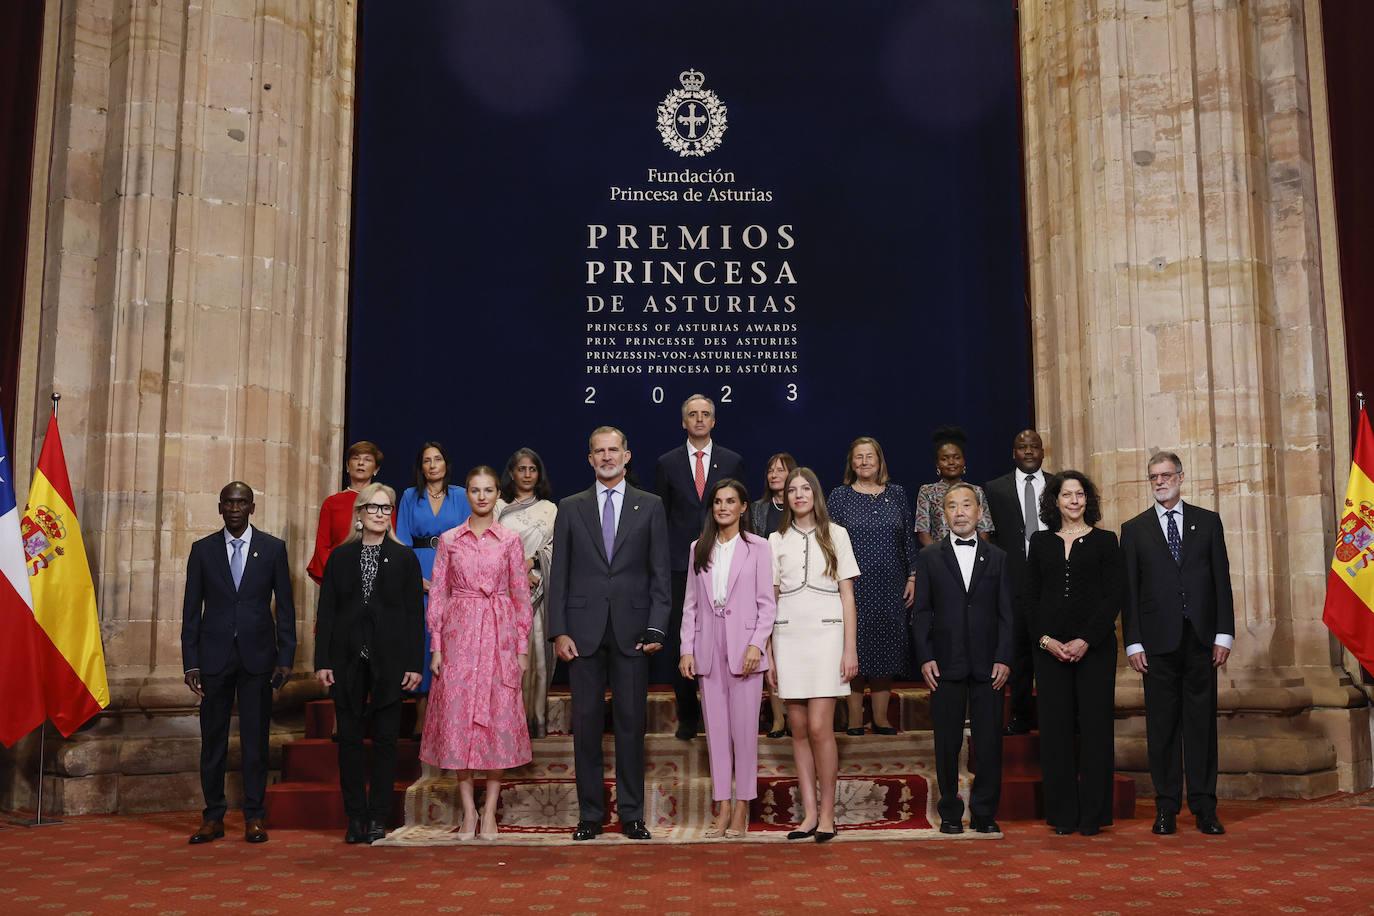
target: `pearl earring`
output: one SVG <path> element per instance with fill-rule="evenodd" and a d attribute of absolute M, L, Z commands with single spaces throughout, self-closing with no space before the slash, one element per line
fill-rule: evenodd
<path fill-rule="evenodd" d="M 363 528 L 363 524 L 360 520 L 355 523 L 356 530 L 361 531 Z"/>

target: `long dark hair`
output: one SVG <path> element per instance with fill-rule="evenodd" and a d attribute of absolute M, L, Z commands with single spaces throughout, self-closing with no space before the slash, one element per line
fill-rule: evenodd
<path fill-rule="evenodd" d="M 547 476 L 544 463 L 538 453 L 528 447 L 521 447 L 511 455 L 499 480 L 500 495 L 505 502 L 512 503 L 516 498 L 516 488 L 513 476 L 514 468 L 522 458 L 527 458 L 536 466 L 538 477 L 534 489 L 535 499 L 548 500 L 552 498 L 552 488 Z"/>
<path fill-rule="evenodd" d="M 1058 532 L 1062 525 L 1062 517 L 1057 504 L 1057 500 L 1066 480 L 1076 480 L 1082 486 L 1085 496 L 1084 522 L 1090 526 L 1094 526 L 1101 520 L 1100 497 L 1095 484 L 1082 472 L 1075 470 L 1065 470 L 1048 477 L 1040 500 L 1039 511 L 1040 519 L 1051 532 Z"/>
<path fill-rule="evenodd" d="M 445 488 L 449 485 L 452 473 L 452 463 L 446 450 L 442 444 L 436 441 L 426 441 L 418 450 L 414 464 L 414 488 L 417 503 L 421 503 L 426 499 L 427 484 L 423 464 L 425 452 L 431 448 L 435 449 L 439 452 L 445 463 L 445 474 L 442 482 Z"/>
<path fill-rule="evenodd" d="M 778 530 L 779 534 L 785 535 L 795 522 L 790 502 L 786 497 L 786 492 L 792 481 L 800 477 L 808 483 L 813 493 L 813 514 L 816 524 L 815 531 L 817 543 L 825 559 L 825 574 L 833 580 L 837 570 L 837 556 L 829 530 L 830 522 L 825 496 L 815 472 L 807 467 L 797 467 L 790 472 L 784 486 L 784 507 Z"/>
<path fill-rule="evenodd" d="M 693 556 L 693 569 L 699 574 L 710 567 L 711 557 L 719 530 L 713 510 L 715 496 L 724 488 L 733 488 L 738 496 L 742 505 L 739 528 L 739 535 L 743 540 L 753 536 L 747 532 L 744 520 L 747 516 L 749 501 L 747 490 L 741 481 L 730 478 L 718 480 L 706 493 L 706 520 L 700 537 L 697 541 Z"/>

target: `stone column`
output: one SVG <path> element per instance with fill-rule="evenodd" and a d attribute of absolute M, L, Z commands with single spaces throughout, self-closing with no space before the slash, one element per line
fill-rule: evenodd
<path fill-rule="evenodd" d="M 1218 509 L 1226 526 L 1237 612 L 1236 650 L 1221 676 L 1221 792 L 1234 795 L 1315 795 L 1370 785 L 1369 726 L 1363 697 L 1342 670 L 1321 616 L 1333 521 L 1332 429 L 1303 4 L 1286 0 L 1022 0 L 1021 19 L 1037 415 L 1051 447 L 1053 467 L 1082 467 L 1103 487 L 1105 523 L 1113 528 L 1150 505 L 1144 462 L 1156 448 L 1177 451 L 1186 465 L 1185 499 Z M 1146 772 L 1141 679 L 1124 666 L 1118 674 L 1118 768 Z"/>
<path fill-rule="evenodd" d="M 198 807 L 195 709 L 182 680 L 179 633 L 185 558 L 191 542 L 218 528 L 217 493 L 225 482 L 239 477 L 254 486 L 259 506 L 253 524 L 287 539 L 296 586 L 299 671 L 311 667 L 314 590 L 304 575 L 321 498 L 338 487 L 342 447 L 356 8 L 348 0 L 63 0 L 39 350 L 34 373 L 40 402 L 54 389 L 62 394 L 64 443 L 97 585 L 112 694 L 111 710 L 92 729 L 58 745 L 48 789 L 65 812 Z M 32 779 L 21 772 L 8 793 L 16 804 L 25 799 Z"/>

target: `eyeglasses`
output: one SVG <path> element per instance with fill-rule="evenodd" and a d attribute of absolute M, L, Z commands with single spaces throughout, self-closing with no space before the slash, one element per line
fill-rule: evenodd
<path fill-rule="evenodd" d="M 1174 479 L 1178 476 L 1178 472 L 1164 472 L 1148 475 L 1148 479 L 1151 483 L 1166 482 Z"/>
<path fill-rule="evenodd" d="M 383 504 L 369 503 L 364 505 L 363 508 L 369 515 L 379 515 L 388 516 L 392 514 L 394 507 L 390 504 Z"/>

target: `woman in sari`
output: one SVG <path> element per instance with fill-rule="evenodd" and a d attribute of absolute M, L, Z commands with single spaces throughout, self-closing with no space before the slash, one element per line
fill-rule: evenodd
<path fill-rule="evenodd" d="M 496 515 L 497 522 L 520 537 L 523 547 L 533 609 L 533 622 L 530 630 L 529 663 L 523 674 L 523 693 L 527 723 L 531 737 L 543 737 L 546 733 L 547 696 L 553 669 L 552 647 L 547 638 L 546 611 L 543 577 L 551 567 L 553 531 L 557 510 L 542 460 L 531 448 L 520 448 L 508 460 L 500 482 L 501 499 L 497 502 Z"/>

